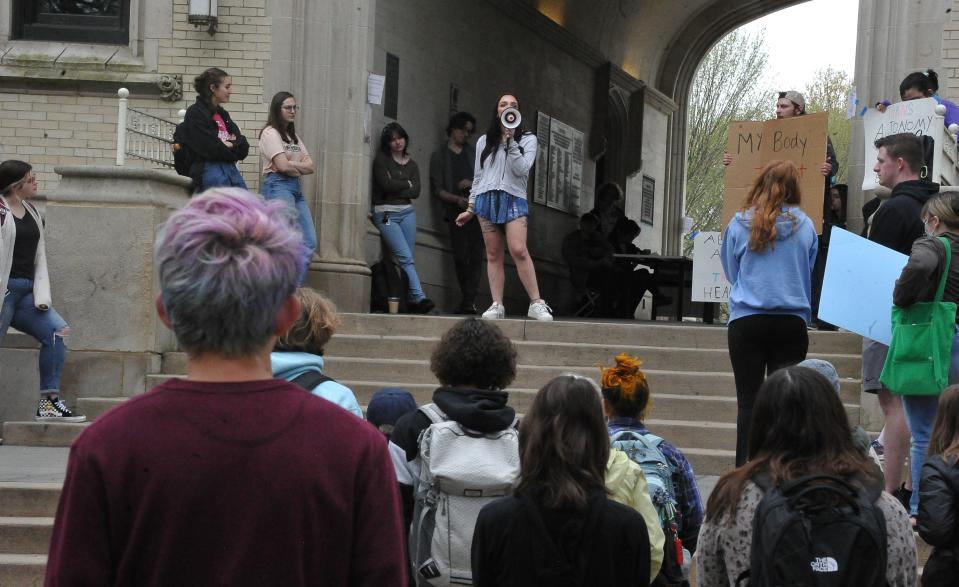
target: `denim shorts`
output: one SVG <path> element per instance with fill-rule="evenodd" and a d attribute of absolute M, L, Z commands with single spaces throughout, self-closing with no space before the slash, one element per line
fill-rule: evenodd
<path fill-rule="evenodd" d="M 492 190 L 477 195 L 474 204 L 475 210 L 477 215 L 493 224 L 506 224 L 519 218 L 530 216 L 527 199 L 517 197 L 501 190 Z"/>

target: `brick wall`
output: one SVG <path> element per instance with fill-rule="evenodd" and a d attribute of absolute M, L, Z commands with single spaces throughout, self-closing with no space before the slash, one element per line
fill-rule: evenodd
<path fill-rule="evenodd" d="M 241 166 L 244 177 L 252 189 L 258 186 L 259 164 L 255 147 L 259 128 L 265 123 L 267 106 L 263 102 L 263 68 L 270 55 L 270 19 L 266 13 L 266 0 L 219 0 L 219 31 L 213 36 L 187 23 L 188 0 L 166 0 L 173 13 L 172 30 L 158 33 L 159 56 L 156 74 L 181 74 L 183 78 L 183 100 L 173 102 L 131 95 L 129 106 L 172 120 L 177 120 L 177 111 L 193 103 L 195 96 L 192 85 L 193 77 L 209 66 L 221 67 L 233 76 L 233 95 L 227 108 L 254 148 Z M 111 164 L 115 161 L 117 98 L 109 95 L 78 95 L 70 91 L 43 93 L 32 91 L 0 91 L 0 159 L 17 158 L 30 162 L 37 172 L 42 191 L 49 191 L 57 184 L 56 165 Z M 128 158 L 128 166 L 152 166 L 151 163 Z"/>
<path fill-rule="evenodd" d="M 954 101 L 959 99 L 959 0 L 957 0 L 946 4 L 951 4 L 951 10 L 948 14 L 943 30 L 941 57 L 942 69 L 940 73 L 940 92 L 942 96 Z"/>

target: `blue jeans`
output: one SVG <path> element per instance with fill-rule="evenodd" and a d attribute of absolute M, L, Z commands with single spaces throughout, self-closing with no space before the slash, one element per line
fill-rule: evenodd
<path fill-rule="evenodd" d="M 902 398 L 905 414 L 911 437 L 910 456 L 910 465 L 913 488 L 910 504 L 910 514 L 915 517 L 918 511 L 920 482 L 922 466 L 926 460 L 929 441 L 936 416 L 939 399 L 939 395 L 913 396 L 904 395 Z M 949 385 L 959 382 L 959 333 L 953 339 L 949 377 Z"/>
<path fill-rule="evenodd" d="M 59 333 L 68 325 L 52 307 L 43 312 L 34 306 L 33 279 L 11 278 L 8 283 L 8 287 L 0 313 L 0 345 L 10 326 L 35 338 L 41 345 L 39 356 L 40 388 L 41 394 L 59 393 L 60 383 L 67 348 L 63 337 Z"/>
<path fill-rule="evenodd" d="M 409 301 L 418 302 L 426 297 L 422 289 L 413 258 L 415 245 L 416 227 L 416 216 L 415 209 L 411 206 L 400 212 L 373 212 L 373 221 L 381 234 L 382 238 L 392 252 L 409 279 Z"/>
<path fill-rule="evenodd" d="M 300 188 L 300 178 L 288 176 L 277 172 L 266 174 L 263 180 L 261 190 L 265 200 L 283 200 L 289 207 L 297 212 L 297 221 L 303 237 L 305 264 L 299 280 L 299 286 L 305 283 L 306 271 L 317 246 L 316 233 L 312 214 Z"/>
<path fill-rule="evenodd" d="M 201 186 L 197 191 L 204 191 L 211 188 L 218 187 L 238 187 L 248 189 L 235 163 L 231 162 L 213 161 L 205 161 L 201 179 Z"/>

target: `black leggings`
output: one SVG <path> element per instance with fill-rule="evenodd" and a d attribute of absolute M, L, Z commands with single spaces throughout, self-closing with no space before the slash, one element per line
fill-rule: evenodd
<path fill-rule="evenodd" d="M 728 326 L 728 348 L 735 379 L 737 399 L 737 426 L 736 467 L 740 466 L 746 462 L 753 405 L 765 377 L 780 368 L 802 362 L 806 357 L 808 346 L 808 335 L 805 321 L 797 316 L 787 315 L 764 315 L 752 315 L 734 320 Z"/>

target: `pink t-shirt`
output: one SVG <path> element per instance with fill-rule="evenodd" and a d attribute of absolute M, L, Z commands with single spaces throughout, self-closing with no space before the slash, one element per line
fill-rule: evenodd
<path fill-rule="evenodd" d="M 287 159 L 292 162 L 299 162 L 305 160 L 310 156 L 301 138 L 298 143 L 287 142 L 283 140 L 279 132 L 273 126 L 268 126 L 261 132 L 258 145 L 260 155 L 263 162 L 263 174 L 273 173 L 278 171 L 274 163 L 274 158 L 281 153 L 286 155 Z"/>
<path fill-rule="evenodd" d="M 219 140 L 223 141 L 227 141 L 231 140 L 231 136 L 228 130 L 224 120 L 219 113 L 213 113 L 213 119 L 217 125 L 218 129 L 218 136 Z"/>

